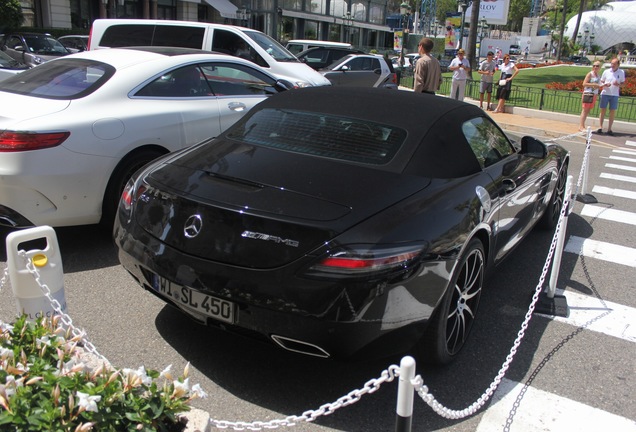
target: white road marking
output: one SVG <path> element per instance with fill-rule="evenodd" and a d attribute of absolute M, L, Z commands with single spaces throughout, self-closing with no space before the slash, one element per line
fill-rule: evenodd
<path fill-rule="evenodd" d="M 627 224 L 636 225 L 636 214 L 629 212 L 614 209 L 601 206 L 591 205 L 584 205 L 581 211 L 581 215 L 596 218 L 618 222 Z"/>
<path fill-rule="evenodd" d="M 528 386 L 519 401 L 519 404 L 512 419 L 511 431 L 518 432 L 568 431 L 587 432 L 609 431 L 636 432 L 636 423 L 632 420 L 592 407 L 576 401 Z M 493 396 L 493 401 L 482 417 L 475 432 L 487 432 L 503 430 L 524 385 L 504 378 Z"/>
<path fill-rule="evenodd" d="M 625 176 L 621 175 L 617 175 L 606 173 L 601 173 L 599 178 L 602 178 L 621 181 L 632 183 L 636 183 L 636 177 Z"/>
<path fill-rule="evenodd" d="M 563 251 L 577 254 L 582 253 L 584 256 L 611 262 L 636 268 L 636 249 L 605 242 L 602 242 L 590 239 L 586 239 L 576 236 L 570 236 Z"/>
<path fill-rule="evenodd" d="M 614 164 L 609 163 L 605 165 L 605 167 L 610 168 L 628 171 L 636 171 L 636 166 L 631 166 L 615 164 Z"/>
<path fill-rule="evenodd" d="M 636 162 L 636 159 L 632 158 L 623 157 L 617 156 L 609 156 L 609 159 L 621 161 L 630 162 Z"/>
<path fill-rule="evenodd" d="M 636 309 L 619 304 L 607 301 L 602 301 L 595 297 L 584 295 L 574 292 L 557 289 L 556 294 L 566 296 L 570 316 L 566 317 L 551 316 L 540 314 L 537 315 L 545 316 L 557 321 L 577 327 L 584 327 L 588 330 L 600 333 L 632 342 L 636 342 Z M 608 315 L 590 323 L 590 321 L 606 312 L 611 311 Z"/>
<path fill-rule="evenodd" d="M 612 153 L 616 153 L 629 155 L 636 156 L 636 151 L 630 150 L 620 150 L 616 149 L 612 151 L 614 152 Z"/>
<path fill-rule="evenodd" d="M 600 186 L 594 186 L 592 191 L 593 193 L 609 195 L 619 197 L 621 198 L 636 199 L 636 192 L 621 189 L 617 189 Z"/>
<path fill-rule="evenodd" d="M 636 146 L 636 142 L 635 141 L 627 140 L 625 143 L 625 145 L 632 146 Z"/>

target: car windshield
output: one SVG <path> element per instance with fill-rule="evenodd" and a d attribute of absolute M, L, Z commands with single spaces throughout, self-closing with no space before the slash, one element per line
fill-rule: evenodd
<path fill-rule="evenodd" d="M 405 141 L 407 135 L 406 131 L 397 127 L 373 122 L 366 120 L 323 113 L 271 108 L 259 111 L 229 133 L 228 138 L 250 144 L 262 146 L 290 152 L 345 161 L 374 165 L 384 165 L 390 162 Z"/>
<path fill-rule="evenodd" d="M 69 53 L 67 49 L 57 40 L 51 37 L 44 35 L 26 35 L 24 36 L 27 46 L 27 50 L 35 54 L 58 54 L 65 55 Z"/>
<path fill-rule="evenodd" d="M 294 55 L 272 38 L 260 32 L 244 31 L 244 33 L 248 36 L 277 61 L 286 62 L 300 62 Z"/>
<path fill-rule="evenodd" d="M 83 59 L 64 59 L 48 62 L 31 69 L 0 82 L 0 91 L 36 97 L 51 99 L 77 99 L 85 96 L 93 92 L 104 84 L 115 73 L 115 68 L 107 64 L 95 61 Z"/>

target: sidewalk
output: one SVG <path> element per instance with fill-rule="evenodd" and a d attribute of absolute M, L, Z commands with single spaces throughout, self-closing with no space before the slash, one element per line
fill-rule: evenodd
<path fill-rule="evenodd" d="M 505 106 L 506 113 L 494 113 L 488 110 L 487 113 L 501 128 L 506 130 L 538 137 L 554 138 L 566 135 L 578 133 L 579 115 L 558 113 L 511 106 Z M 614 133 L 632 135 L 636 138 L 636 123 L 621 121 L 614 121 L 613 128 Z M 592 140 L 599 142 L 611 141 L 610 136 L 593 133 Z M 593 132 L 598 129 L 598 118 L 588 117 L 586 124 L 592 127 Z M 463 102 L 478 105 L 479 101 L 466 97 Z M 608 127 L 607 116 L 604 122 L 604 131 Z M 405 87 L 400 87 L 401 90 L 413 90 Z"/>

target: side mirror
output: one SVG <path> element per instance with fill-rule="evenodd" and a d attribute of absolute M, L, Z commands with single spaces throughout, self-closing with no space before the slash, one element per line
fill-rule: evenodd
<path fill-rule="evenodd" d="M 22 45 L 18 45 L 13 48 L 13 49 L 17 51 L 25 51 L 25 49 Z"/>
<path fill-rule="evenodd" d="M 291 82 L 283 79 L 278 79 L 275 84 L 275 88 L 279 91 L 283 91 L 290 90 L 294 89 L 295 87 Z"/>
<path fill-rule="evenodd" d="M 540 159 L 544 159 L 547 155 L 547 148 L 545 144 L 541 141 L 533 137 L 529 136 L 524 136 L 521 140 L 521 154 L 531 157 Z"/>
<path fill-rule="evenodd" d="M 350 67 L 349 69 L 349 66 L 345 65 L 343 66 L 338 70 L 340 70 L 344 72 L 349 71 Z"/>

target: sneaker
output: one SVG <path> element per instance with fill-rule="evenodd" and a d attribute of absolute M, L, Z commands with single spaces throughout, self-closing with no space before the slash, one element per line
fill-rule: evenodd
<path fill-rule="evenodd" d="M 596 133 L 599 134 L 603 134 L 602 128 L 600 128 L 596 130 Z"/>
<path fill-rule="evenodd" d="M 609 130 L 607 131 L 607 135 L 611 136 L 615 136 L 614 135 L 613 131 Z"/>

